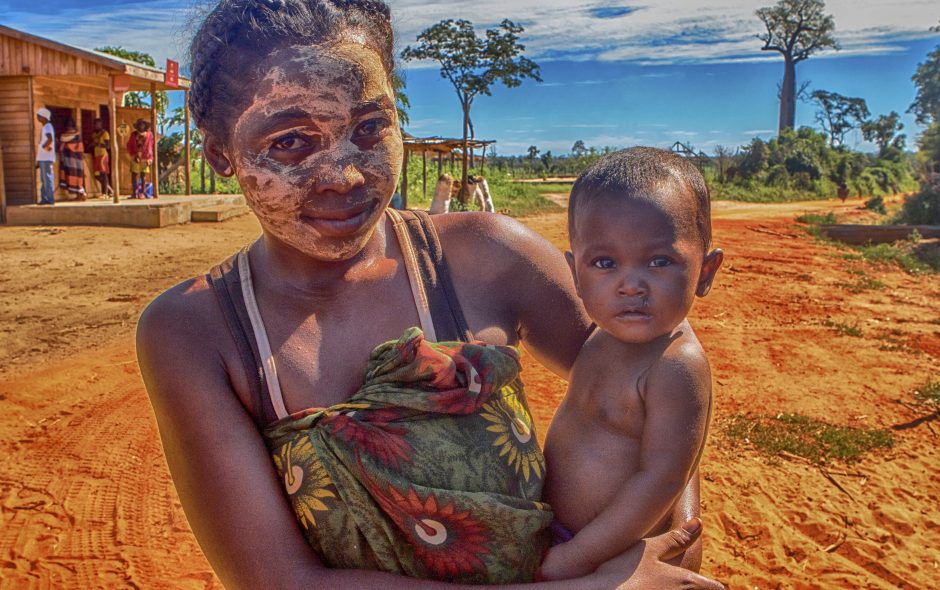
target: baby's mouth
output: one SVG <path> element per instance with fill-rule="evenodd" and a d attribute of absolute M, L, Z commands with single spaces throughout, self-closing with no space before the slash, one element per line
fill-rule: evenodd
<path fill-rule="evenodd" d="M 622 310 L 615 316 L 619 319 L 629 321 L 644 321 L 651 318 L 648 307 L 644 306 L 637 306 L 633 307 L 629 307 Z"/>

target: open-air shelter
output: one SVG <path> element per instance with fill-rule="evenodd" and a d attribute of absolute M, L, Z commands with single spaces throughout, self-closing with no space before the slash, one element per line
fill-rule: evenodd
<path fill-rule="evenodd" d="M 463 138 L 446 138 L 434 136 L 421 138 L 405 133 L 403 138 L 404 154 L 400 193 L 402 197 L 404 207 L 408 207 L 408 162 L 412 154 L 420 154 L 422 158 L 422 165 L 424 196 L 427 197 L 428 156 L 436 160 L 438 177 L 443 171 L 443 162 L 445 157 L 449 158 L 452 167 L 456 157 L 462 156 L 465 144 Z M 479 167 L 481 174 L 485 163 L 485 151 L 488 146 L 496 142 L 492 140 L 467 139 L 466 148 L 470 154 L 470 168 L 474 167 L 474 150 L 480 149 Z"/>
<path fill-rule="evenodd" d="M 34 113 L 43 106 L 52 112 L 52 122 L 58 138 L 68 120 L 74 121 L 86 145 L 90 145 L 94 119 L 101 118 L 110 134 L 111 173 L 115 204 L 124 195 L 130 194 L 130 159 L 124 146 L 138 118 L 148 119 L 157 143 L 159 139 L 154 96 L 161 91 L 180 91 L 187 95 L 191 82 L 180 76 L 176 82 L 161 69 L 137 63 L 104 53 L 72 46 L 0 25 L 0 156 L 2 163 L 0 174 L 0 219 L 5 219 L 6 205 L 30 205 L 37 202 L 38 180 L 34 165 L 40 129 Z M 149 109 L 121 107 L 124 92 L 149 92 L 151 105 Z M 185 118 L 184 162 L 189 162 L 189 116 L 187 110 Z M 158 195 L 159 166 L 155 156 L 152 170 L 154 196 Z M 189 166 L 183 166 L 187 194 L 192 193 Z M 97 188 L 91 176 L 86 172 L 86 190 Z M 91 171 L 90 156 L 84 168 Z"/>

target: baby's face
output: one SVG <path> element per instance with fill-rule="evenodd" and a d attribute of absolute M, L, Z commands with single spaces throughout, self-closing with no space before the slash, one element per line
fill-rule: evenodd
<path fill-rule="evenodd" d="M 669 333 L 683 321 L 691 307 L 696 293 L 705 294 L 721 260 L 711 268 L 712 261 L 702 267 L 706 259 L 701 239 L 693 225 L 682 221 L 691 217 L 680 211 L 672 211 L 653 200 L 633 199 L 627 201 L 598 197 L 580 206 L 576 214 L 569 260 L 578 290 L 588 313 L 598 326 L 623 342 L 644 343 Z"/>

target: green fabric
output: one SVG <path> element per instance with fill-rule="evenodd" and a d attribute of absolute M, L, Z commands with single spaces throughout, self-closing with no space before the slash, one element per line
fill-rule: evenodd
<path fill-rule="evenodd" d="M 547 505 L 539 501 L 546 468 L 519 378 L 519 358 L 517 349 L 462 342 L 427 342 L 419 328 L 411 328 L 398 340 L 379 345 L 370 356 L 363 386 L 346 402 L 324 409 L 311 409 L 280 420 L 264 430 L 272 456 L 308 542 L 329 567 L 379 570 L 414 577 L 473 583 L 506 583 L 532 580 L 550 540 L 549 525 L 553 516 Z"/>

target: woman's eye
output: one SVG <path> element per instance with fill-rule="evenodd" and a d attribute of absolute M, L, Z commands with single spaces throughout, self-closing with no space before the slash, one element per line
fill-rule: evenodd
<path fill-rule="evenodd" d="M 615 267 L 615 263 L 612 259 L 605 257 L 600 257 L 602 258 L 597 258 L 592 261 L 591 264 L 593 266 L 600 269 L 611 269 Z"/>
<path fill-rule="evenodd" d="M 296 134 L 291 134 L 277 139 L 272 143 L 272 147 L 277 150 L 292 151 L 311 147 L 314 143 L 312 139 Z"/>
<path fill-rule="evenodd" d="M 668 266 L 672 264 L 672 262 L 669 258 L 665 257 L 656 257 L 649 261 L 649 267 L 658 268 L 664 267 Z"/>
<path fill-rule="evenodd" d="M 362 123 L 356 127 L 353 133 L 354 138 L 363 138 L 378 135 L 387 126 L 388 122 L 383 119 L 372 119 Z"/>

